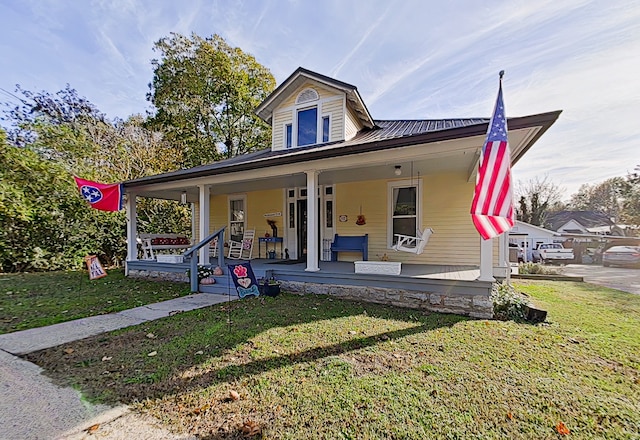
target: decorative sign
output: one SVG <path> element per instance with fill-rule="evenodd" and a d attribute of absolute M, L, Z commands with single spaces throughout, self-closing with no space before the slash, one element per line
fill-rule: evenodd
<path fill-rule="evenodd" d="M 339 221 L 342 222 L 347 222 L 348 220 L 348 216 L 346 215 L 340 215 L 339 217 Z"/>
<path fill-rule="evenodd" d="M 88 269 L 89 273 L 90 280 L 98 279 L 107 276 L 107 274 L 96 255 L 89 255 L 84 258 Z"/>
<path fill-rule="evenodd" d="M 270 217 L 281 217 L 282 215 L 282 213 L 280 212 L 270 212 L 272 213 L 267 213 L 263 214 L 263 217 L 267 218 Z"/>
<path fill-rule="evenodd" d="M 234 265 L 228 265 L 229 273 L 230 273 L 237 291 L 240 298 L 244 298 L 245 296 L 252 295 L 259 296 L 259 290 L 255 276 L 250 263 L 248 262 Z"/>

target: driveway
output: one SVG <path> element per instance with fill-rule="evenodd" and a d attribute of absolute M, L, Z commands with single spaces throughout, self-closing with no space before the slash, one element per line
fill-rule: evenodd
<path fill-rule="evenodd" d="M 581 276 L 587 282 L 631 293 L 640 295 L 640 269 L 631 268 L 609 267 L 605 267 L 597 265 L 590 265 L 570 264 L 563 268 L 562 274 L 572 276 Z"/>

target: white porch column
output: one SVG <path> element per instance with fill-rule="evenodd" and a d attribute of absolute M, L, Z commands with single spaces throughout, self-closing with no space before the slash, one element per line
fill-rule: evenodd
<path fill-rule="evenodd" d="M 478 279 L 480 281 L 490 281 L 492 282 L 496 280 L 493 276 L 493 239 L 485 240 L 480 237 L 480 275 Z"/>
<path fill-rule="evenodd" d="M 307 258 L 306 271 L 319 271 L 318 254 L 318 240 L 317 240 L 319 228 L 318 221 L 318 177 L 319 171 L 314 170 L 305 171 L 307 179 Z"/>
<path fill-rule="evenodd" d="M 510 277 L 511 267 L 510 265 L 508 248 L 509 236 L 508 232 L 502 234 L 498 239 L 499 250 L 498 263 L 493 272 L 494 277 L 505 279 L 509 281 Z"/>
<path fill-rule="evenodd" d="M 210 185 L 198 185 L 199 191 L 199 242 L 209 235 L 210 219 Z M 200 264 L 209 264 L 209 246 L 205 244 L 199 251 L 199 260 Z"/>
<path fill-rule="evenodd" d="M 194 203 L 189 203 L 190 207 L 191 215 L 191 235 L 194 239 L 198 234 L 198 225 L 196 222 L 196 204 Z"/>
<path fill-rule="evenodd" d="M 125 276 L 128 275 L 128 261 L 137 261 L 137 215 L 136 194 L 128 193 L 125 206 L 126 214 L 126 224 L 127 246 L 127 257 L 125 263 Z"/>

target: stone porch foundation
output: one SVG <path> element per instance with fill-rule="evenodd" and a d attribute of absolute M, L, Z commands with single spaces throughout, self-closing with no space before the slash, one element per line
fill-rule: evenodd
<path fill-rule="evenodd" d="M 426 310 L 443 313 L 452 313 L 476 318 L 493 319 L 493 304 L 489 295 L 466 295 L 458 293 L 452 294 L 434 293 L 419 291 L 363 286 L 341 285 L 323 284 L 281 280 L 281 286 L 283 290 L 298 294 L 324 294 L 346 299 L 383 304 L 415 309 Z"/>
<path fill-rule="evenodd" d="M 189 282 L 189 278 L 187 277 L 186 273 L 182 272 L 171 272 L 148 270 L 139 270 L 129 270 L 128 277 L 142 279 L 146 279 L 154 281 L 162 281 L 185 282 Z"/>

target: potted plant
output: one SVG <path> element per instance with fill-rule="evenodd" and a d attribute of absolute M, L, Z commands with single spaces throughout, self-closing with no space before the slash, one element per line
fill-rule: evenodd
<path fill-rule="evenodd" d="M 259 280 L 258 285 L 259 290 L 261 295 L 273 297 L 277 296 L 280 292 L 280 282 L 275 279 L 273 276 L 268 279 L 263 278 Z"/>
<path fill-rule="evenodd" d="M 215 278 L 212 276 L 216 275 L 216 269 L 207 266 L 203 266 L 199 265 L 198 267 L 197 274 L 199 284 L 215 284 Z M 190 279 L 190 271 L 189 269 L 185 272 Z"/>

